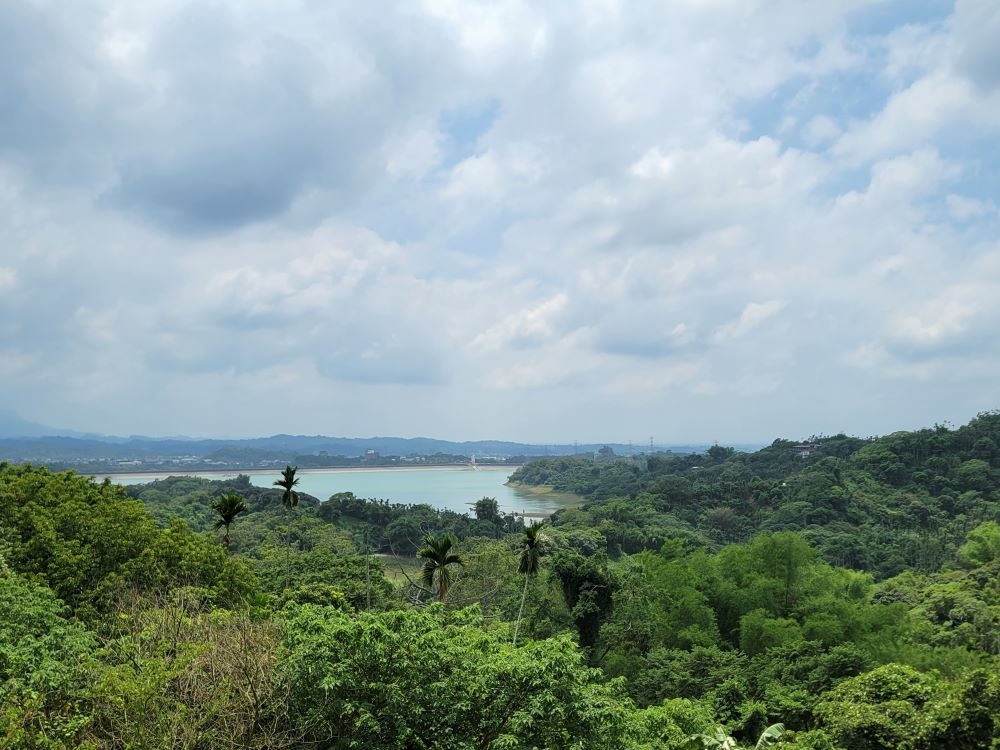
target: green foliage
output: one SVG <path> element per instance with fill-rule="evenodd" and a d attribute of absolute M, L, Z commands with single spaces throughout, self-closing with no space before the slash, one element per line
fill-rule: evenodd
<path fill-rule="evenodd" d="M 711 708 L 705 704 L 685 699 L 671 699 L 632 714 L 628 746 L 637 750 L 677 750 L 689 748 L 691 744 L 691 737 L 710 731 L 714 724 Z"/>
<path fill-rule="evenodd" d="M 220 605 L 233 606 L 253 596 L 257 589 L 256 577 L 245 560 L 228 557 L 224 549 L 204 535 L 195 532 L 179 519 L 160 532 L 140 554 L 122 566 L 118 574 L 104 583 L 100 590 L 105 601 L 112 597 L 134 589 L 149 592 L 165 592 L 176 588 L 189 587 L 199 588 Z"/>
<path fill-rule="evenodd" d="M 500 519 L 499 505 L 495 498 L 488 497 L 484 497 L 475 502 L 474 511 L 477 520 L 494 523 Z"/>
<path fill-rule="evenodd" d="M 982 672 L 971 673 L 956 687 L 939 678 L 902 665 L 890 664 L 842 682 L 817 707 L 816 711 L 836 744 L 850 750 L 896 749 L 929 750 L 933 748 L 985 748 L 998 738 L 996 718 L 1000 716 L 1000 683 L 995 672 L 989 675 Z"/>
<path fill-rule="evenodd" d="M 297 493 L 287 467 L 277 489 L 252 487 L 246 477 L 220 482 L 176 477 L 126 491 L 75 476 L 0 464 L 0 746 L 22 748 L 393 748 L 686 748 L 696 745 L 824 750 L 1000 747 L 1000 569 L 997 517 L 1000 416 L 990 413 L 955 431 L 939 428 L 867 441 L 840 436 L 814 439 L 805 459 L 785 440 L 751 455 L 716 448 L 708 455 L 553 459 L 526 466 L 520 477 L 574 485 L 590 498 L 585 507 L 561 511 L 541 529 L 497 512 L 489 497 L 478 501 L 475 517 L 339 494 L 324 503 Z M 421 562 L 426 586 L 444 602 L 427 604 L 427 591 L 387 580 L 383 561 L 418 552 L 390 563 L 416 579 Z M 286 492 L 299 496 L 298 513 L 288 513 Z M 776 723 L 790 727 L 777 739 Z"/>
<path fill-rule="evenodd" d="M 212 504 L 212 509 L 217 513 L 219 517 L 214 526 L 215 530 L 225 527 L 223 543 L 227 551 L 230 546 L 230 527 L 238 515 L 245 513 L 249 510 L 245 499 L 239 494 L 232 492 L 228 492 L 219 496 Z"/>
<path fill-rule="evenodd" d="M 301 732 L 288 722 L 287 695 L 276 686 L 273 678 L 280 634 L 276 624 L 251 614 L 215 609 L 196 590 L 177 590 L 157 600 L 125 600 L 101 647 L 101 665 L 95 670 L 89 696 L 91 719 L 83 734 L 94 748 L 182 748 L 189 750 L 239 747 L 281 750 L 300 747 Z"/>
<path fill-rule="evenodd" d="M 8 466 L 0 464 L 0 521 L 8 564 L 14 569 L 25 574 L 36 574 L 63 600 L 75 607 L 88 601 L 107 579 L 140 554 L 158 535 L 157 529 L 140 503 L 127 500 L 123 490 L 108 483 L 97 484 L 69 472 L 58 474 L 28 466 Z"/>
<path fill-rule="evenodd" d="M 711 734 L 703 733 L 695 734 L 688 739 L 688 746 L 693 750 L 739 750 L 741 746 L 736 738 L 729 736 L 723 728 L 717 728 Z M 755 750 L 761 750 L 773 746 L 781 737 L 784 733 L 784 725 L 779 722 L 766 728 L 761 734 L 754 746 Z"/>
<path fill-rule="evenodd" d="M 334 590 L 350 607 L 363 610 L 371 603 L 377 607 L 382 607 L 392 594 L 392 588 L 385 578 L 383 566 L 379 559 L 355 554 L 350 546 L 341 543 L 323 527 L 308 534 L 302 533 L 302 527 L 298 527 L 297 539 L 299 543 L 286 560 L 286 551 L 276 544 L 269 544 L 262 549 L 254 567 L 264 591 L 278 596 L 280 600 L 317 601 L 315 597 L 331 595 L 319 592 Z M 290 583 L 286 590 L 286 569 Z"/>
<path fill-rule="evenodd" d="M 444 601 L 447 596 L 452 580 L 452 566 L 464 566 L 464 561 L 461 556 L 452 552 L 456 540 L 447 534 L 437 538 L 428 534 L 424 539 L 424 545 L 417 553 L 417 557 L 424 560 L 421 570 L 421 581 L 430 589 L 435 590 L 439 601 Z"/>
<path fill-rule="evenodd" d="M 561 584 L 566 604 L 570 608 L 581 646 L 589 649 L 597 643 L 601 625 L 611 612 L 615 583 L 606 558 L 600 553 L 587 557 L 574 550 L 561 550 L 552 557 L 552 567 Z"/>
<path fill-rule="evenodd" d="M 287 510 L 291 510 L 297 506 L 299 501 L 299 493 L 293 489 L 301 481 L 296 476 L 297 468 L 289 465 L 282 472 L 282 478 L 273 482 L 273 485 L 282 489 L 282 503 Z"/>
<path fill-rule="evenodd" d="M 69 748 L 89 719 L 81 701 L 88 683 L 88 669 L 96 643 L 95 637 L 82 626 L 67 619 L 68 609 L 49 589 L 32 583 L 18 575 L 0 573 L 0 746 L 15 748 Z"/>
<path fill-rule="evenodd" d="M 998 521 L 1000 509 L 1000 413 L 986 413 L 956 431 L 942 427 L 866 440 L 844 436 L 811 438 L 809 455 L 802 458 L 796 444 L 782 439 L 755 453 L 740 453 L 715 445 L 704 456 L 653 455 L 644 460 L 606 460 L 579 456 L 539 459 L 524 466 L 511 477 L 513 481 L 574 492 L 588 499 L 581 509 L 558 512 L 552 520 L 557 527 L 599 528 L 612 556 L 659 548 L 667 538 L 678 537 L 710 549 L 734 542 L 745 542 L 761 532 L 795 531 L 804 534 L 824 559 L 835 565 L 867 570 L 880 580 L 910 569 L 931 572 L 954 560 L 970 524 Z M 967 548 L 972 555 L 992 554 L 985 538 Z"/>
<path fill-rule="evenodd" d="M 316 510 L 317 515 L 324 520 L 342 526 L 355 529 L 367 538 L 369 543 L 379 552 L 407 556 L 415 555 L 422 545 L 423 538 L 429 534 L 436 536 L 447 534 L 461 540 L 476 536 L 499 538 L 504 534 L 516 532 L 523 528 L 523 519 L 513 515 L 506 515 L 499 511 L 494 498 L 483 498 L 476 502 L 475 518 L 447 510 L 439 510 L 425 504 L 411 505 L 356 497 L 352 492 L 334 494 Z"/>
<path fill-rule="evenodd" d="M 524 529 L 521 544 L 521 551 L 519 555 L 518 572 L 527 577 L 538 573 L 543 552 L 543 540 L 540 534 L 541 524 L 533 523 Z"/>
<path fill-rule="evenodd" d="M 524 535 L 521 541 L 521 549 L 518 559 L 518 571 L 524 578 L 522 595 L 514 630 L 513 643 L 516 645 L 523 614 L 530 579 L 539 572 L 543 550 L 543 539 L 540 534 L 540 524 L 534 522 L 524 529 Z"/>
<path fill-rule="evenodd" d="M 1000 524 L 994 521 L 988 521 L 979 525 L 969 533 L 966 543 L 959 548 L 958 555 L 961 562 L 969 567 L 980 567 L 1000 559 Z"/>
<path fill-rule="evenodd" d="M 621 747 L 628 707 L 619 683 L 602 684 L 599 671 L 586 668 L 571 640 L 563 637 L 512 647 L 505 630 L 487 630 L 471 610 L 450 615 L 438 607 L 349 616 L 337 610 L 306 606 L 286 609 L 284 654 L 278 668 L 281 681 L 290 692 L 290 719 L 305 731 L 306 740 L 327 748 L 533 748 Z"/>

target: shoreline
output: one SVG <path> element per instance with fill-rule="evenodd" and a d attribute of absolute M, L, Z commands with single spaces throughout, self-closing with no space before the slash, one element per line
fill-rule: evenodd
<path fill-rule="evenodd" d="M 527 493 L 538 499 L 545 499 L 549 498 L 559 500 L 568 500 L 573 501 L 576 506 L 585 502 L 583 497 L 574 493 L 556 490 L 552 485 L 533 485 L 525 484 L 520 482 L 508 481 L 504 485 L 517 491 Z"/>
<path fill-rule="evenodd" d="M 496 465 L 492 464 L 478 465 L 473 470 L 468 464 L 441 464 L 437 465 L 411 466 L 330 467 L 321 467 L 299 468 L 296 475 L 344 473 L 366 473 L 384 471 L 416 472 L 439 471 L 491 471 L 508 470 L 512 473 L 521 465 Z M 82 473 L 79 475 L 99 480 L 106 478 L 114 479 L 120 477 L 130 478 L 141 477 L 166 478 L 174 476 L 212 478 L 206 475 L 241 475 L 256 476 L 281 473 L 280 469 L 223 469 L 177 470 L 122 472 Z"/>

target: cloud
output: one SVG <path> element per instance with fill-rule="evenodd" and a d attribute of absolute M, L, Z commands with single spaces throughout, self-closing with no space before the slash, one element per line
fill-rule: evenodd
<path fill-rule="evenodd" d="M 778 313 L 786 306 L 782 300 L 772 300 L 764 303 L 748 303 L 737 319 L 721 326 L 714 332 L 713 339 L 718 343 L 742 337 L 753 331 L 765 321 Z"/>
<path fill-rule="evenodd" d="M 889 203 L 907 204 L 920 197 L 935 193 L 939 188 L 940 184 L 954 179 L 960 175 L 958 165 L 946 163 L 934 149 L 921 149 L 911 153 L 878 161 L 871 166 L 871 178 L 864 193 L 852 192 L 840 197 L 841 203 L 859 201 L 870 207 L 884 207 Z"/>
<path fill-rule="evenodd" d="M 470 342 L 473 348 L 488 351 L 497 351 L 508 347 L 517 348 L 535 348 L 553 343 L 555 337 L 560 316 L 567 309 L 568 297 L 561 293 L 537 305 L 518 311 L 508 316 L 504 320 L 478 335 Z"/>
<path fill-rule="evenodd" d="M 964 221 L 981 216 L 987 213 L 991 210 L 986 202 L 984 201 L 953 194 L 946 195 L 946 204 L 949 212 L 953 218 L 959 221 Z"/>
<path fill-rule="evenodd" d="M 976 99 L 967 80 L 939 72 L 920 79 L 901 92 L 891 97 L 882 111 L 868 121 L 857 122 L 839 138 L 834 147 L 834 153 L 842 158 L 859 162 L 886 154 L 899 153 L 925 142 L 950 122 L 968 117 Z"/>
<path fill-rule="evenodd" d="M 232 434 L 286 431 L 500 436 L 524 439 L 640 439 L 767 439 L 843 429 L 864 433 L 966 417 L 993 404 L 1000 354 L 991 342 L 1000 274 L 995 187 L 1000 100 L 995 73 L 995 3 L 963 1 L 933 18 L 897 3 L 873 19 L 869 2 L 529 4 L 519 0 L 321 5 L 223 1 L 211 4 L 100 2 L 12 4 L 0 12 L 0 194 L 0 404 L 39 422 L 118 432 Z"/>
<path fill-rule="evenodd" d="M 816 115 L 807 123 L 803 130 L 803 134 L 808 144 L 814 147 L 824 144 L 836 138 L 842 132 L 840 126 L 830 117 L 823 115 Z"/>
<path fill-rule="evenodd" d="M 1000 34 L 1000 8 L 988 0 L 958 0 L 953 21 L 954 31 L 957 42 L 957 53 L 958 69 L 971 80 L 985 89 L 993 89 L 1000 85 L 1000 50 L 995 43 Z"/>

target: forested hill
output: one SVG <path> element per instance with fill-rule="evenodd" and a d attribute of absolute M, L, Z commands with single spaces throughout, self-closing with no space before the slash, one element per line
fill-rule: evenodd
<path fill-rule="evenodd" d="M 1000 412 L 984 413 L 956 430 L 941 426 L 868 440 L 838 435 L 797 443 L 781 439 L 754 453 L 741 453 L 718 445 L 699 455 L 676 456 L 655 454 L 640 460 L 607 456 L 544 458 L 528 463 L 512 475 L 512 481 L 530 485 L 545 485 L 588 498 L 582 509 L 562 511 L 554 520 L 556 526 L 598 528 L 615 553 L 658 549 L 667 538 L 683 538 L 710 547 L 747 540 L 759 532 L 796 531 L 803 533 L 831 563 L 870 571 L 882 579 L 908 568 L 930 571 L 951 560 L 968 531 L 982 521 L 1000 518 Z"/>
<path fill-rule="evenodd" d="M 1000 525 L 997 510 L 996 415 L 983 415 L 958 431 L 937 429 L 867 441 L 839 437 L 816 441 L 815 454 L 785 442 L 742 456 L 719 446 L 696 458 L 654 457 L 643 466 L 602 454 L 602 461 L 539 462 L 520 475 L 555 482 L 573 476 L 587 503 L 535 527 L 500 512 L 494 499 L 481 498 L 470 515 L 339 494 L 324 500 L 296 494 L 294 467 L 275 474 L 276 488 L 253 487 L 246 476 L 224 481 L 179 477 L 128 488 L 26 465 L 0 464 L 0 747 L 28 750 L 294 750 L 688 750 L 768 748 L 791 750 L 1000 750 Z"/>

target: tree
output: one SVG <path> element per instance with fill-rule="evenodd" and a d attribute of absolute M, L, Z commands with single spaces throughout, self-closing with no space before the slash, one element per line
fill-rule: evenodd
<path fill-rule="evenodd" d="M 212 509 L 218 513 L 219 517 L 214 526 L 215 530 L 225 527 L 223 539 L 223 544 L 228 552 L 230 545 L 230 527 L 238 515 L 248 511 L 248 507 L 244 498 L 239 494 L 232 492 L 227 492 L 216 499 L 212 504 Z"/>
<path fill-rule="evenodd" d="M 296 477 L 297 468 L 286 464 L 286 468 L 282 472 L 282 478 L 273 482 L 274 486 L 283 488 L 282 503 L 287 510 L 291 510 L 298 506 L 299 494 L 293 489 L 299 482 L 299 478 Z"/>
<path fill-rule="evenodd" d="M 74 740 L 89 720 L 83 697 L 89 690 L 96 638 L 79 623 L 69 620 L 69 608 L 48 588 L 19 575 L 6 572 L 0 574 L 0 746 L 24 748 L 61 748 L 78 746 Z M 66 745 L 53 737 L 67 740 Z"/>
<path fill-rule="evenodd" d="M 560 581 L 566 605 L 571 611 L 575 626 L 578 632 L 580 645 L 589 650 L 596 644 L 601 626 L 611 613 L 615 588 L 615 579 L 609 567 L 607 557 L 602 551 L 587 557 L 573 549 L 561 550 L 552 557 L 552 568 Z"/>
<path fill-rule="evenodd" d="M 288 696 L 287 720 L 302 732 L 300 747 L 375 749 L 542 748 L 557 750 L 592 748 L 619 750 L 634 747 L 623 738 L 632 707 L 619 681 L 605 682 L 601 673 L 584 665 L 582 655 L 568 634 L 514 648 L 498 629 L 488 627 L 478 608 L 448 612 L 438 607 L 352 614 L 331 608 L 290 605 L 280 615 L 286 623 L 281 661 L 276 673 L 281 693 Z"/>
<path fill-rule="evenodd" d="M 464 566 L 464 562 L 460 555 L 450 552 L 456 541 L 449 533 L 438 538 L 428 534 L 424 539 L 424 545 L 417 553 L 418 557 L 424 559 L 421 574 L 421 581 L 431 589 L 436 589 L 439 601 L 444 601 L 451 583 L 452 577 L 450 566 L 455 565 Z"/>
<path fill-rule="evenodd" d="M 691 748 L 698 750 L 740 750 L 740 746 L 736 739 L 728 735 L 726 731 L 720 727 L 712 734 L 699 734 L 691 736 L 688 741 Z M 784 732 L 784 724 L 776 723 L 765 729 L 754 746 L 755 750 L 764 750 L 774 745 L 781 737 Z"/>
<path fill-rule="evenodd" d="M 536 574 L 539 570 L 542 553 L 540 532 L 541 524 L 534 522 L 524 529 L 524 535 L 521 541 L 521 550 L 519 560 L 519 571 L 524 577 L 524 582 L 520 604 L 514 632 L 513 643 L 516 647 L 518 634 L 523 612 L 530 577 Z"/>
<path fill-rule="evenodd" d="M 900 747 L 901 742 L 906 741 L 906 747 L 930 750 L 928 735 L 936 722 L 943 684 L 939 677 L 922 673 L 909 666 L 898 664 L 886 664 L 862 675 L 844 680 L 825 695 L 814 711 L 822 727 L 829 733 L 837 746 L 850 750 L 889 750 Z"/>
<path fill-rule="evenodd" d="M 156 524 L 139 502 L 131 501 L 121 486 L 94 482 L 70 472 L 55 473 L 28 465 L 10 466 L 0 463 L 0 541 L 6 563 L 10 568 L 48 586 L 65 602 L 76 610 L 85 604 L 94 604 L 102 585 L 117 580 L 122 566 L 139 555 L 159 534 Z"/>
<path fill-rule="evenodd" d="M 283 488 L 282 503 L 288 513 L 298 505 L 299 495 L 293 488 L 298 484 L 299 480 L 296 476 L 297 468 L 286 464 L 286 468 L 282 472 L 282 478 L 274 481 L 273 485 L 279 487 Z M 288 584 L 291 528 L 289 523 L 286 527 L 286 564 L 285 587 L 287 588 Z"/>
<path fill-rule="evenodd" d="M 477 520 L 492 522 L 494 523 L 499 520 L 500 516 L 498 503 L 496 499 L 491 497 L 484 497 L 476 502 L 474 511 Z"/>
<path fill-rule="evenodd" d="M 968 534 L 966 543 L 958 551 L 958 556 L 961 561 L 970 567 L 984 566 L 995 560 L 1000 558 L 1000 524 L 994 521 L 988 521 L 979 525 Z"/>
<path fill-rule="evenodd" d="M 716 461 L 723 461 L 735 455 L 735 449 L 731 447 L 725 447 L 715 443 L 706 452 L 708 457 Z"/>

